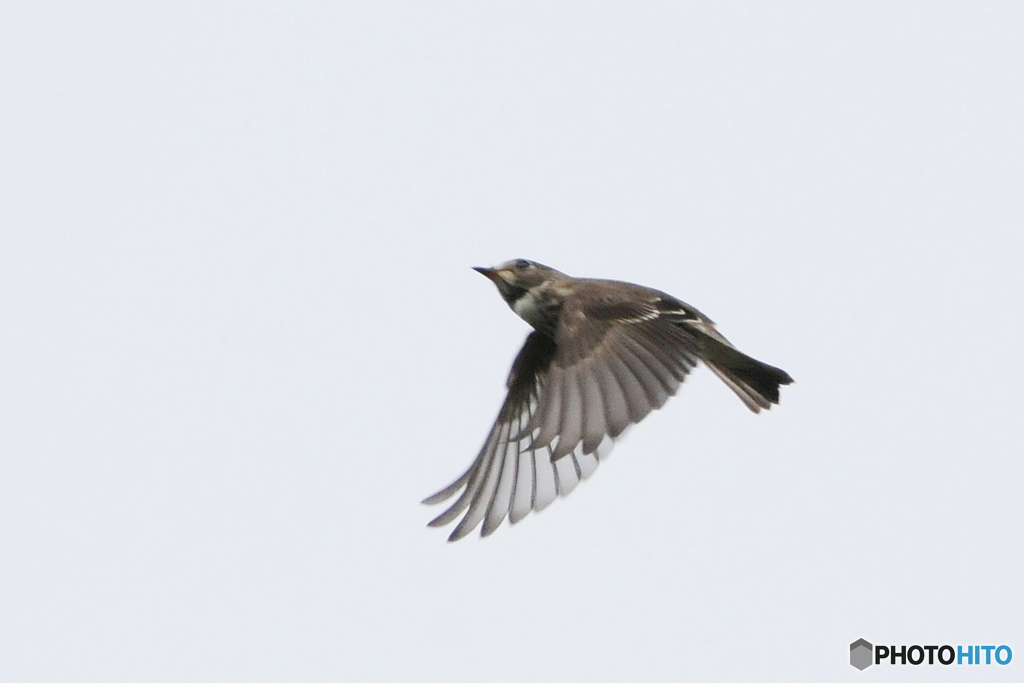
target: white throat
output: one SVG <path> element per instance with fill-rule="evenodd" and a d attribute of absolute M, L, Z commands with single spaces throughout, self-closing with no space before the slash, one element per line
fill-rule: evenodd
<path fill-rule="evenodd" d="M 532 326 L 536 328 L 543 323 L 543 317 L 540 310 L 536 302 L 530 293 L 526 293 L 513 303 L 512 307 L 516 314 Z"/>

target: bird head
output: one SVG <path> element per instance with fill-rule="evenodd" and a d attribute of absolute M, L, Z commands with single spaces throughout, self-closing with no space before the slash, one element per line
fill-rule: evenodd
<path fill-rule="evenodd" d="M 493 268 L 479 267 L 474 268 L 494 283 L 502 296 L 508 304 L 512 305 L 526 294 L 530 290 L 554 278 L 566 276 L 557 270 L 527 259 L 514 259 Z"/>

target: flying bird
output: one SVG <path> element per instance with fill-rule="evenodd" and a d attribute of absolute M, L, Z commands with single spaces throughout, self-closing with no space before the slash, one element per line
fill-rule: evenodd
<path fill-rule="evenodd" d="M 609 280 L 574 278 L 532 260 L 516 259 L 492 268 L 474 268 L 493 282 L 510 308 L 534 328 L 513 363 L 507 382 L 507 395 L 496 420 L 472 465 L 453 483 L 422 502 L 435 505 L 460 494 L 429 526 L 443 526 L 463 516 L 447 540 L 459 540 L 482 523 L 481 536 L 491 535 L 506 517 L 514 524 L 530 512 L 543 510 L 558 496 L 566 496 L 582 480 L 590 476 L 624 431 L 664 404 L 701 360 L 755 413 L 779 402 L 779 386 L 792 383 L 789 373 L 739 352 L 716 328 L 713 321 L 693 307 L 661 291 L 634 284 Z"/>

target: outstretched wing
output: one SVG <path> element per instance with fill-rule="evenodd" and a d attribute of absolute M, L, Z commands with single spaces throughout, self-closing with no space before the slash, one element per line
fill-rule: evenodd
<path fill-rule="evenodd" d="M 430 527 L 447 525 L 465 511 L 464 516 L 449 537 L 450 541 L 459 540 L 485 520 L 483 535 L 489 535 L 507 515 L 515 523 L 532 509 L 541 510 L 554 500 L 558 488 L 551 465 L 549 449 L 532 449 L 520 435 L 535 414 L 543 393 L 543 382 L 557 349 L 552 339 L 536 331 L 530 334 L 515 360 L 507 382 L 508 393 L 497 418 L 483 446 L 469 469 L 449 486 L 423 501 L 427 504 L 435 504 L 448 499 L 461 490 L 461 494 L 447 510 L 430 522 Z"/>
<path fill-rule="evenodd" d="M 601 296 L 570 297 L 563 306 L 554 340 L 533 331 L 514 362 L 508 381 L 508 395 L 483 446 L 470 468 L 449 486 L 423 501 L 428 504 L 441 503 L 461 491 L 455 502 L 429 525 L 443 526 L 465 513 L 448 540 L 459 540 L 483 522 L 482 536 L 491 534 L 507 516 L 515 524 L 532 510 L 540 511 L 560 495 L 568 495 L 582 479 L 586 479 L 609 452 L 615 439 L 673 396 L 688 372 L 698 363 L 699 337 L 688 323 L 707 321 L 698 312 L 662 293 L 630 285 L 632 292 L 602 289 Z"/>

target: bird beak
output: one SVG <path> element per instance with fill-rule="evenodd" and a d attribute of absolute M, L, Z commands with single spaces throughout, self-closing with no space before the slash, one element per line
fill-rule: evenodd
<path fill-rule="evenodd" d="M 493 282 L 497 282 L 498 276 L 497 270 L 493 268 L 481 267 L 473 267 L 474 270 L 480 273 L 489 279 Z"/>

